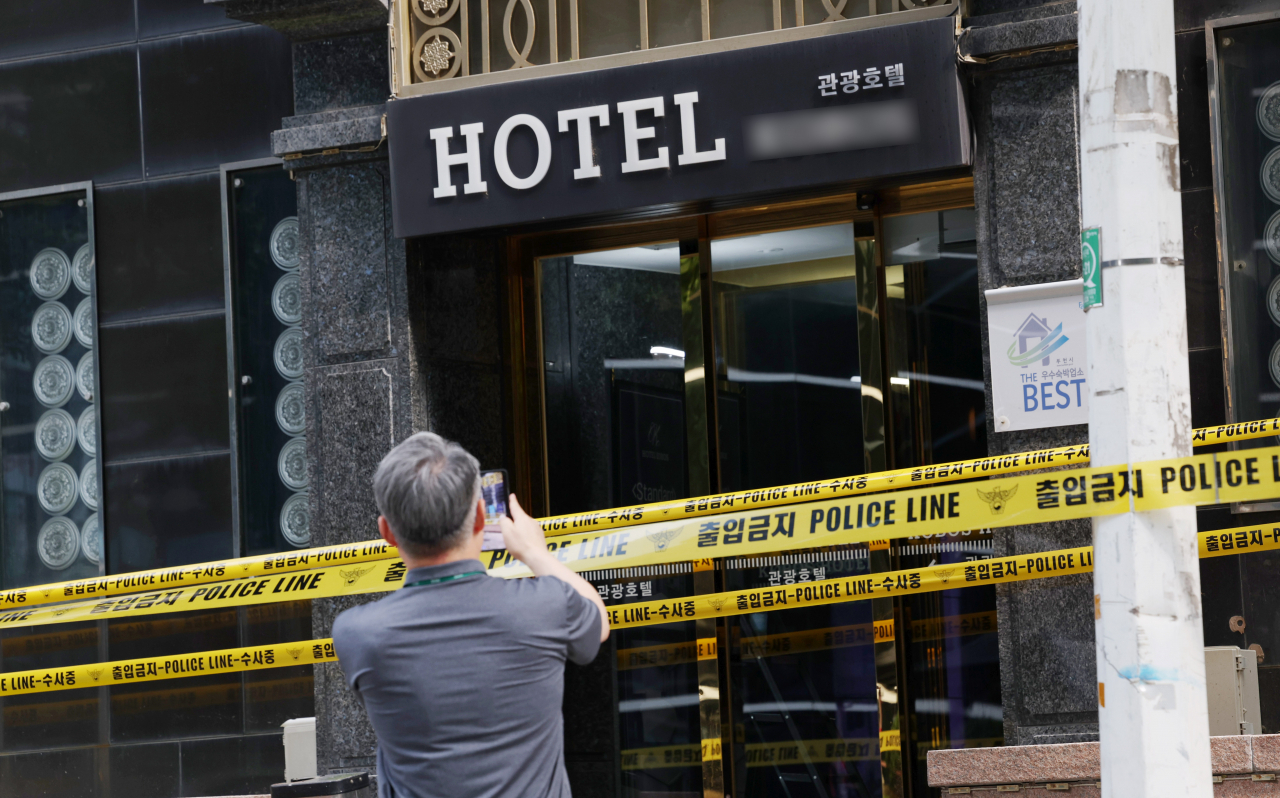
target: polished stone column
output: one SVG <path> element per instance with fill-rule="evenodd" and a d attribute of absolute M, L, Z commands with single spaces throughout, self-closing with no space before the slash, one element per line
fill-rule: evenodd
<path fill-rule="evenodd" d="M 305 376 L 308 418 L 312 545 L 325 545 L 376 538 L 376 512 L 371 489 L 372 474 L 386 450 L 413 432 L 404 245 L 390 236 L 387 163 L 368 161 L 296 171 L 303 252 L 301 270 L 308 362 Z M 373 768 L 374 736 L 361 706 L 345 684 L 338 664 L 315 666 L 318 759 L 322 772 Z M 313 601 L 313 635 L 327 638 L 338 612 L 375 596 Z"/>
<path fill-rule="evenodd" d="M 1029 48 L 1050 48 L 1075 41 L 1074 3 L 968 18 L 964 24 L 972 30 L 961 39 L 961 54 L 989 61 L 970 66 L 972 111 L 977 141 L 974 172 L 978 228 L 978 262 L 980 289 L 1039 284 L 1080 277 L 1077 101 L 1077 73 L 1073 50 L 995 60 L 1000 55 Z M 1091 575 L 997 585 L 1001 685 L 1006 745 L 1078 742 L 1098 739 Z M 996 557 L 1090 545 L 1092 537 L 1088 520 L 1005 528 L 995 533 Z M 991 455 L 1087 443 L 1087 424 L 1016 432 L 995 432 L 989 389 L 986 414 Z M 985 378 L 991 385 L 985 299 L 981 322 Z"/>

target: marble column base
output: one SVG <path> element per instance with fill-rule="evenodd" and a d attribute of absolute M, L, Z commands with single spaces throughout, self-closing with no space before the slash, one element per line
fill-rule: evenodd
<path fill-rule="evenodd" d="M 1100 796 L 1101 750 L 1098 742 L 928 751 L 927 757 L 928 779 L 930 787 L 944 788 L 944 794 L 1014 791 L 1009 787 L 1043 798 L 1065 791 L 1081 796 Z M 1280 735 L 1242 735 L 1210 737 L 1215 798 L 1233 798 L 1237 796 L 1280 797 L 1280 781 L 1275 780 L 1280 767 Z"/>

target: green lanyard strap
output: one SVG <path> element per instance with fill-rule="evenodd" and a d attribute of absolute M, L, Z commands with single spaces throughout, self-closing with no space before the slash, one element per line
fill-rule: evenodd
<path fill-rule="evenodd" d="M 421 580 L 404 584 L 403 588 L 423 586 L 430 586 L 479 575 L 485 574 L 485 571 L 473 571 L 436 578 Z"/>

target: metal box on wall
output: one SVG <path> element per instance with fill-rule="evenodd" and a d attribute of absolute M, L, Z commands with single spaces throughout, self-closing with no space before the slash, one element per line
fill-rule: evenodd
<path fill-rule="evenodd" d="M 317 777 L 316 723 L 314 717 L 289 719 L 283 723 L 283 743 L 285 751 L 285 779 L 289 782 Z"/>
<path fill-rule="evenodd" d="M 1205 666 L 1210 736 L 1219 736 L 1261 733 L 1261 719 L 1256 652 L 1231 646 L 1219 646 L 1205 648 Z"/>

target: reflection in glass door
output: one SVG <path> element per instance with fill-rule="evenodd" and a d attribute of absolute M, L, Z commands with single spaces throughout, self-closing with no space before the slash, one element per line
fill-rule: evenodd
<path fill-rule="evenodd" d="M 688 493 L 684 441 L 684 392 L 678 244 L 671 242 L 540 260 L 540 301 L 550 512 L 559 514 L 686 497 Z"/>
<path fill-rule="evenodd" d="M 865 798 L 884 795 L 881 782 L 900 783 L 900 774 L 882 774 L 881 740 L 884 717 L 896 718 L 896 692 L 878 683 L 876 643 L 892 642 L 892 624 L 874 623 L 870 601 L 817 607 L 756 613 L 731 617 L 731 670 L 738 724 L 734 739 L 738 792 L 750 798 L 796 798 L 814 796 Z M 866 574 L 870 568 L 865 546 L 836 551 L 738 559 L 728 562 L 726 586 L 731 590 L 745 590 Z"/>
<path fill-rule="evenodd" d="M 925 465 L 986 456 L 985 381 L 983 376 L 974 208 L 888 217 L 883 224 L 890 375 L 898 466 Z"/>
<path fill-rule="evenodd" d="M 713 240 L 710 245 L 717 339 L 717 397 L 722 491 L 752 489 L 862 473 L 868 468 L 863 453 L 862 374 L 860 359 L 854 223 L 839 224 Z"/>
<path fill-rule="evenodd" d="M 903 610 L 909 696 L 913 704 L 910 727 L 915 755 L 912 765 L 918 785 L 927 784 L 927 754 L 929 750 L 1003 745 L 1003 714 L 1000 688 L 995 586 L 977 586 L 904 597 Z M 901 563 L 904 568 L 934 567 L 945 570 L 961 570 L 967 565 L 981 568 L 981 561 L 994 556 L 990 529 L 901 540 Z"/>
<path fill-rule="evenodd" d="M 715 658 L 715 651 L 700 651 L 694 621 L 685 621 L 614 631 L 623 797 L 630 798 L 698 798 L 703 795 L 702 754 L 698 662 Z M 692 569 L 687 563 L 665 568 L 639 568 L 586 574 L 608 606 L 686 597 L 694 592 Z"/>
<path fill-rule="evenodd" d="M 921 466 L 987 456 L 985 386 L 983 375 L 974 209 L 961 209 L 887 217 L 883 222 L 887 341 L 896 465 Z M 926 757 L 929 750 L 1002 745 L 1003 735 L 995 588 L 975 587 L 905 597 L 902 601 L 902 638 L 905 652 L 906 694 L 911 704 L 908 728 L 916 794 L 926 795 Z M 894 541 L 898 567 L 960 569 L 993 557 L 991 531 L 977 531 Z"/>
<path fill-rule="evenodd" d="M 877 315 L 874 227 L 846 222 L 714 239 L 710 242 L 717 352 L 719 435 L 722 490 L 750 489 L 847 476 L 885 468 L 880 331 Z M 891 636 L 866 641 L 866 669 L 860 685 L 878 699 L 873 727 L 863 744 L 876 767 L 858 766 L 848 772 L 866 777 L 856 781 L 832 781 L 833 793 L 823 793 L 816 770 L 806 762 L 814 794 L 864 794 L 898 796 L 903 793 L 899 730 L 897 649 Z M 844 611 L 864 614 L 866 623 L 890 630 L 894 626 L 894 601 L 878 599 Z M 861 567 L 869 573 L 893 570 L 887 545 L 859 546 Z M 739 765 L 738 770 L 750 786 L 762 783 Z M 796 780 L 798 774 L 779 770 L 780 784 Z M 749 724 L 746 744 L 765 744 L 764 738 L 755 741 Z M 785 792 L 763 794 L 810 794 L 791 785 Z M 761 676 L 770 673 L 764 660 L 759 661 Z"/>

